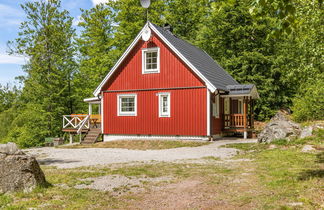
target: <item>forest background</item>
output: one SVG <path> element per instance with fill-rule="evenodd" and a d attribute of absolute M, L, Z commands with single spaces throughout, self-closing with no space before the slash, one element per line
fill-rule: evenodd
<path fill-rule="evenodd" d="M 203 49 L 240 83 L 244 84 L 251 83 L 257 86 L 260 97 L 255 107 L 256 118 L 261 121 L 266 121 L 280 108 L 292 109 L 294 121 L 324 120 L 324 92 L 323 53 L 324 27 L 322 1 L 297 0 L 153 0 L 147 16 L 150 21 L 161 26 L 167 23 L 171 25 L 175 35 Z M 68 11 L 62 8 L 59 0 L 40 0 L 25 3 L 21 5 L 27 20 L 21 23 L 17 39 L 8 41 L 8 53 L 28 57 L 28 62 L 22 67 L 27 75 L 18 77 L 21 87 L 8 85 L 0 86 L 0 143 L 15 142 L 22 147 L 42 146 L 46 137 L 62 136 L 62 115 L 77 113 L 87 113 L 87 104 L 83 102 L 84 98 L 91 97 L 94 90 L 109 71 L 146 22 L 146 10 L 140 6 L 139 0 L 127 0 L 109 1 L 105 4 L 99 4 L 88 10 L 81 9 L 81 20 L 77 26 L 73 26 L 73 20 Z"/>

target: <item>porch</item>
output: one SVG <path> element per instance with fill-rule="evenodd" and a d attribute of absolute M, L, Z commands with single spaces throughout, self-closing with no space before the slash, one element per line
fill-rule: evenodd
<path fill-rule="evenodd" d="M 79 114 L 63 115 L 63 126 L 62 131 L 69 133 L 70 137 L 70 143 L 73 143 L 73 135 L 79 135 L 80 143 L 92 143 L 96 142 L 98 138 L 101 134 L 101 124 L 102 120 L 101 111 L 101 102 L 100 98 L 88 98 L 83 101 L 88 103 L 88 114 Z M 97 105 L 94 108 L 93 105 Z"/>
<path fill-rule="evenodd" d="M 223 100 L 223 127 L 222 131 L 224 134 L 233 133 L 243 133 L 245 140 L 247 137 L 251 137 L 254 130 L 254 108 L 255 100 L 259 98 L 255 85 L 231 85 L 227 87 L 229 91 L 227 94 L 220 95 Z"/>

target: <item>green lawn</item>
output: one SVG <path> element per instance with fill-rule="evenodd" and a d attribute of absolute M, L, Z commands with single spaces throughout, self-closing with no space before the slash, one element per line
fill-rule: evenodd
<path fill-rule="evenodd" d="M 171 204 L 177 203 L 179 208 L 199 209 L 203 208 L 230 209 L 323 209 L 324 181 L 324 151 L 318 150 L 308 153 L 301 152 L 303 139 L 296 144 L 291 143 L 287 144 L 278 143 L 274 149 L 270 149 L 267 144 L 235 144 L 225 146 L 242 149 L 232 162 L 223 162 L 217 158 L 208 157 L 201 159 L 206 162 L 200 164 L 186 163 L 165 163 L 161 162 L 141 163 L 134 165 L 123 164 L 95 167 L 86 167 L 70 169 L 59 169 L 52 167 L 42 167 L 48 181 L 51 185 L 46 188 L 38 188 L 30 193 L 16 193 L 4 195 L 0 195 L 0 209 L 25 209 L 29 208 L 50 209 L 56 208 L 75 209 L 105 209 L 109 208 L 130 209 L 135 208 L 150 209 L 162 206 L 172 208 Z M 75 189 L 74 186 L 80 184 L 88 184 L 82 179 L 92 177 L 100 177 L 106 175 L 119 175 L 134 178 L 139 177 L 149 177 L 154 178 L 168 176 L 172 177 L 172 181 L 157 183 L 145 182 L 143 191 L 133 193 L 130 186 L 123 189 L 116 189 L 116 192 L 105 192 L 88 189 Z M 314 143 L 321 147 L 322 142 L 318 141 L 319 134 L 305 143 Z"/>

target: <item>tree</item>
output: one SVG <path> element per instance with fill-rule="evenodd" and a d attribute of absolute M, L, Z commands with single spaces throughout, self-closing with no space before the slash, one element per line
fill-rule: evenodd
<path fill-rule="evenodd" d="M 21 108 L 17 119 L 19 121 L 9 133 L 9 140 L 20 143 L 32 139 L 33 141 L 42 142 L 45 135 L 44 131 L 38 134 L 31 132 L 29 138 L 27 130 L 34 129 L 38 126 L 40 130 L 47 131 L 46 135 L 54 136 L 60 134 L 62 114 L 73 113 L 72 92 L 71 83 L 76 64 L 74 60 L 75 50 L 73 39 L 75 35 L 75 31 L 72 27 L 72 19 L 66 10 L 60 10 L 60 0 L 43 0 L 34 2 L 27 2 L 21 6 L 26 15 L 27 20 L 21 23 L 19 37 L 15 40 L 9 43 L 12 47 L 10 53 L 15 53 L 29 57 L 28 63 L 22 67 L 27 74 L 24 80 L 24 85 L 22 93 L 22 100 L 26 106 Z M 35 127 L 29 127 L 34 124 L 35 122 Z M 21 139 L 23 135 L 25 139 Z"/>
<path fill-rule="evenodd" d="M 273 113 L 277 109 L 284 105 L 285 101 L 285 88 L 281 82 L 281 74 L 280 69 L 276 68 L 275 49 L 275 43 L 273 39 L 266 39 L 267 35 L 270 31 L 271 19 L 266 17 L 261 20 L 254 19 L 252 15 L 248 12 L 249 3 L 245 1 L 230 1 L 227 3 L 215 2 L 211 4 L 212 10 L 205 23 L 201 27 L 200 33 L 198 35 L 196 43 L 223 66 L 238 82 L 244 84 L 251 83 L 256 85 L 261 97 L 257 102 L 255 111 L 259 120 L 263 120 L 269 118 Z"/>
<path fill-rule="evenodd" d="M 75 76 L 74 83 L 75 89 L 78 96 L 77 100 L 81 101 L 85 98 L 90 97 L 92 93 L 114 64 L 117 59 L 113 44 L 114 34 L 114 29 L 113 14 L 110 8 L 102 3 L 89 10 L 82 10 L 81 21 L 78 25 L 81 29 L 81 33 L 77 40 L 79 55 L 79 71 Z M 84 110 L 81 103 L 77 110 Z"/>

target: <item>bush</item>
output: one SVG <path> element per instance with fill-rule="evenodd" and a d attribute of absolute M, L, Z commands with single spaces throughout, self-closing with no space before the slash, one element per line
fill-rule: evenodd
<path fill-rule="evenodd" d="M 45 138 L 49 135 L 48 125 L 47 127 L 48 119 L 46 113 L 42 109 L 40 105 L 33 104 L 28 104 L 24 110 L 20 112 L 17 116 L 13 121 L 11 125 L 11 129 L 8 134 L 8 135 L 5 139 L 6 142 L 14 142 L 23 148 L 34 146 L 43 146 Z"/>
<path fill-rule="evenodd" d="M 292 106 L 294 120 L 298 122 L 313 120 L 320 120 L 324 119 L 324 78 L 321 77 L 316 80 L 304 86 L 306 88 L 301 88 L 299 95 L 294 98 L 293 101 L 293 108 Z"/>

